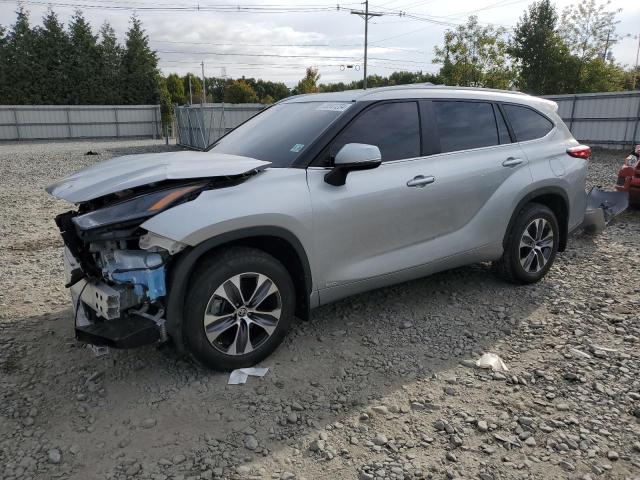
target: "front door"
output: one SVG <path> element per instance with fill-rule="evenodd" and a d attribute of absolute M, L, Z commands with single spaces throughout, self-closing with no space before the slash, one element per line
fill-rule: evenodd
<path fill-rule="evenodd" d="M 334 155 L 346 143 L 363 143 L 377 145 L 382 153 L 382 165 L 372 170 L 350 172 L 344 186 L 332 186 L 323 181 L 328 169 L 310 166 L 307 176 L 313 207 L 315 264 L 319 266 L 318 287 L 322 289 L 365 280 L 415 265 L 417 259 L 407 255 L 407 251 L 424 240 L 425 227 L 430 217 L 428 204 L 425 200 L 432 182 L 428 170 L 429 159 L 422 157 L 419 107 L 416 101 L 375 104 L 364 111 L 340 133 L 329 148 L 329 155 Z"/>

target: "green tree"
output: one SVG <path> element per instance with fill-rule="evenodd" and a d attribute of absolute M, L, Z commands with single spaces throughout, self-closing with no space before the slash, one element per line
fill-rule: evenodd
<path fill-rule="evenodd" d="M 267 97 L 271 97 L 271 102 L 265 102 L 261 100 L 262 103 L 273 103 L 273 101 L 277 101 L 287 97 L 291 94 L 289 89 L 283 82 L 275 82 L 258 79 L 251 84 L 259 98 L 263 99 Z"/>
<path fill-rule="evenodd" d="M 629 69 L 625 72 L 623 90 L 633 90 L 640 89 L 640 67 L 635 67 Z"/>
<path fill-rule="evenodd" d="M 186 103 L 185 90 L 183 80 L 177 74 L 173 73 L 166 77 L 166 87 L 172 104 L 182 104 Z"/>
<path fill-rule="evenodd" d="M 319 84 L 319 92 L 335 92 L 348 90 L 352 89 L 356 89 L 355 82 L 353 82 L 350 84 L 346 84 L 343 82 L 336 82 L 338 83 L 326 84 Z"/>
<path fill-rule="evenodd" d="M 295 89 L 296 93 L 299 94 L 315 93 L 319 92 L 318 83 L 320 76 L 317 69 L 311 67 L 307 67 L 305 77 L 299 81 Z"/>
<path fill-rule="evenodd" d="M 33 84 L 33 77 L 37 70 L 38 59 L 35 52 L 35 36 L 30 26 L 28 13 L 21 5 L 16 12 L 17 18 L 5 40 L 3 73 L 3 84 L 0 88 L 1 96 L 1 103 L 8 104 L 25 104 L 34 103 Z"/>
<path fill-rule="evenodd" d="M 558 16 L 554 6 L 549 0 L 541 0 L 532 4 L 520 19 L 515 29 L 509 51 L 516 61 L 519 67 L 519 78 L 518 85 L 521 89 L 537 95 L 564 93 L 568 88 L 565 73 L 567 65 L 571 63 L 571 54 L 557 32 L 557 24 Z"/>
<path fill-rule="evenodd" d="M 225 77 L 210 77 L 206 79 L 207 85 L 208 95 L 210 95 L 213 103 L 219 103 L 223 101 L 224 97 L 224 91 L 227 85 L 230 85 L 235 80 Z M 188 94 L 187 86 L 185 83 L 185 93 Z"/>
<path fill-rule="evenodd" d="M 100 72 L 100 54 L 97 42 L 97 36 L 93 34 L 92 29 L 80 10 L 77 10 L 72 18 L 69 26 L 71 47 L 69 61 L 68 79 L 72 88 L 68 104 L 93 104 L 100 103 L 100 83 L 99 78 Z"/>
<path fill-rule="evenodd" d="M 139 19 L 134 15 L 131 19 L 131 25 L 126 34 L 125 48 L 122 59 L 122 98 L 125 104 L 154 104 L 159 101 L 158 82 L 159 71 L 157 66 L 158 60 L 155 52 L 150 49 L 148 39 Z"/>
<path fill-rule="evenodd" d="M 157 75 L 156 80 L 158 96 L 160 104 L 161 110 L 161 115 L 162 125 L 165 126 L 170 124 L 172 120 L 173 114 L 173 107 L 171 95 L 168 89 L 168 84 L 166 79 L 160 75 Z"/>
<path fill-rule="evenodd" d="M 261 98 L 260 98 L 259 102 L 263 104 L 267 105 L 271 104 L 275 102 L 275 99 L 269 95 L 267 93 L 267 95 Z"/>
<path fill-rule="evenodd" d="M 387 85 L 402 85 L 420 83 L 431 83 L 436 84 L 441 83 L 440 78 L 436 75 L 422 72 L 422 71 L 417 72 L 402 71 L 394 72 L 388 77 Z"/>
<path fill-rule="evenodd" d="M 448 30 L 444 36 L 444 45 L 435 47 L 434 63 L 442 65 L 440 75 L 446 84 L 451 85 L 497 88 L 507 89 L 511 87 L 515 80 L 515 73 L 509 62 L 507 51 L 508 45 L 505 39 L 506 33 L 504 28 L 495 28 L 491 26 L 481 26 L 476 16 L 470 16 L 466 24 L 458 26 L 455 30 Z"/>
<path fill-rule="evenodd" d="M 0 24 L 0 104 L 5 103 L 5 99 L 8 95 L 8 90 L 9 86 L 7 78 L 8 71 L 7 62 L 7 49 L 8 39 L 6 29 Z"/>
<path fill-rule="evenodd" d="M 611 1 L 599 4 L 594 0 L 582 0 L 579 4 L 568 7 L 563 11 L 561 24 L 559 28 L 560 35 L 573 55 L 572 75 L 573 85 L 567 91 L 578 93 L 602 91 L 614 91 L 621 88 L 624 84 L 624 70 L 612 60 L 607 59 L 613 45 L 617 42 L 619 38 L 615 30 L 617 23 L 616 16 L 621 10 L 608 10 Z"/>
<path fill-rule="evenodd" d="M 619 38 L 615 32 L 615 27 L 619 22 L 615 17 L 621 10 L 608 10 L 611 0 L 599 4 L 594 0 L 582 0 L 580 3 L 566 7 L 563 11 L 559 30 L 562 37 L 572 53 L 583 61 L 590 60 L 598 56 L 605 59 L 607 53 Z"/>
<path fill-rule="evenodd" d="M 258 98 L 256 93 L 250 85 L 244 80 L 237 80 L 226 86 L 224 92 L 224 102 L 229 103 L 258 103 Z"/>
<path fill-rule="evenodd" d="M 596 57 L 586 62 L 582 62 L 581 74 L 579 78 L 579 93 L 589 93 L 615 91 L 619 91 L 624 89 L 626 76 L 625 71 L 621 66 L 611 61 L 606 61 L 599 57 Z"/>
<path fill-rule="evenodd" d="M 192 73 L 189 73 L 183 77 L 183 81 L 185 93 L 185 97 L 186 101 L 190 100 L 190 92 L 193 99 L 193 103 L 199 103 L 202 95 L 202 80 Z M 189 89 L 189 85 L 191 85 L 191 93 Z"/>
<path fill-rule="evenodd" d="M 118 104 L 122 103 L 122 95 L 120 82 L 122 78 L 122 58 L 123 52 L 122 48 L 118 42 L 113 29 L 109 23 L 105 22 L 100 29 L 98 47 L 100 60 L 99 63 L 99 73 L 100 91 L 98 95 L 99 103 L 106 104 Z"/>
<path fill-rule="evenodd" d="M 35 96 L 34 102 L 47 104 L 62 104 L 67 103 L 72 89 L 72 84 L 69 79 L 69 65 L 68 61 L 72 51 L 69 37 L 62 24 L 54 12 L 49 10 L 43 21 L 43 25 L 35 30 L 34 45 L 34 52 L 39 59 L 37 66 L 37 71 L 33 77 L 33 84 L 32 88 Z"/>

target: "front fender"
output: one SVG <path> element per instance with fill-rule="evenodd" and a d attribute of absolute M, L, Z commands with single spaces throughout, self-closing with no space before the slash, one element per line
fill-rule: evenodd
<path fill-rule="evenodd" d="M 232 231 L 259 226 L 270 226 L 279 227 L 291 232 L 305 245 L 311 245 L 312 215 L 311 205 L 305 170 L 292 168 L 268 169 L 238 185 L 204 191 L 195 199 L 167 210 L 151 218 L 142 224 L 142 228 L 159 235 L 194 247 L 209 239 Z"/>

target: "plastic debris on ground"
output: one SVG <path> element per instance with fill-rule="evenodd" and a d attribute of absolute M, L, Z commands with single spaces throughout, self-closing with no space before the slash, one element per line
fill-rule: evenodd
<path fill-rule="evenodd" d="M 487 369 L 491 369 L 494 371 L 508 372 L 508 368 L 504 362 L 498 355 L 491 353 L 484 353 L 476 362 L 476 366 L 480 368 Z"/>
<path fill-rule="evenodd" d="M 86 345 L 93 353 L 96 357 L 107 355 L 110 353 L 109 347 L 105 346 L 101 346 L 90 344 Z"/>
<path fill-rule="evenodd" d="M 269 368 L 267 367 L 263 368 L 259 367 L 254 367 L 250 368 L 244 368 L 233 370 L 230 374 L 228 384 L 230 385 L 234 385 L 243 384 L 247 382 L 248 376 L 263 377 L 268 372 Z"/>
<path fill-rule="evenodd" d="M 581 358 L 590 359 L 593 357 L 587 353 L 575 348 L 570 348 L 569 351 L 575 356 Z"/>

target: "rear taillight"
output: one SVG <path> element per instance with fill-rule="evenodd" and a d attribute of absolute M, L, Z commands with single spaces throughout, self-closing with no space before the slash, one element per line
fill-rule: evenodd
<path fill-rule="evenodd" d="M 584 145 L 579 145 L 577 146 L 568 148 L 566 152 L 572 157 L 577 158 L 585 159 L 586 160 L 590 158 L 591 154 L 591 147 Z"/>

